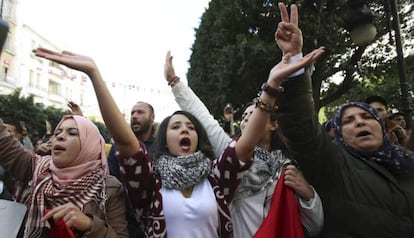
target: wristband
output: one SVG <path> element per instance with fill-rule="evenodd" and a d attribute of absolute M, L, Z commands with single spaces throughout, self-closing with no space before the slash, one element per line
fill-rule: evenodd
<path fill-rule="evenodd" d="M 177 76 L 172 77 L 168 82 L 169 87 L 170 86 L 174 86 L 177 80 L 178 81 L 180 78 Z"/>
<path fill-rule="evenodd" d="M 279 88 L 274 88 L 270 86 L 267 82 L 266 82 L 262 84 L 261 89 L 263 91 L 270 95 L 270 96 L 275 97 L 279 96 L 284 90 L 285 89 L 281 86 L 277 87 Z"/>

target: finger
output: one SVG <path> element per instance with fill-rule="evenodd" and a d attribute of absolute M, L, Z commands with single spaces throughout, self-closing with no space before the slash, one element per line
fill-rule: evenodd
<path fill-rule="evenodd" d="M 294 165 L 289 165 L 286 167 L 286 171 L 292 171 L 296 173 L 299 173 L 301 171 Z"/>
<path fill-rule="evenodd" d="M 72 56 L 76 56 L 77 55 L 69 51 L 64 50 L 63 52 L 62 50 L 62 54 L 64 54 Z"/>
<path fill-rule="evenodd" d="M 296 178 L 298 174 L 296 171 L 292 170 L 286 170 L 285 175 L 285 180 L 288 179 L 286 180 L 291 180 L 296 179 Z"/>
<path fill-rule="evenodd" d="M 50 50 L 46 48 L 39 47 L 39 48 L 34 49 L 33 52 L 36 53 L 51 54 L 60 54 L 60 53 Z"/>
<path fill-rule="evenodd" d="M 285 30 L 287 29 L 283 26 L 282 25 L 284 24 L 279 24 L 282 26 L 279 26 L 275 34 L 276 39 L 280 39 L 288 41 L 291 37 L 291 31 Z"/>
<path fill-rule="evenodd" d="M 168 50 L 166 56 L 166 62 L 168 62 L 171 57 L 171 53 L 170 50 Z"/>
<path fill-rule="evenodd" d="M 289 22 L 289 17 L 285 4 L 281 2 L 279 2 L 278 5 L 280 11 L 281 17 L 281 21 L 284 22 Z"/>
<path fill-rule="evenodd" d="M 57 207 L 53 209 L 50 210 L 41 220 L 41 222 L 45 222 L 46 221 L 55 215 L 61 208 L 61 206 L 60 206 L 58 207 Z"/>
<path fill-rule="evenodd" d="M 288 64 L 290 59 L 292 55 L 291 53 L 288 53 L 284 55 L 282 59 L 282 62 L 286 64 Z"/>
<path fill-rule="evenodd" d="M 294 191 L 296 188 L 296 184 L 294 182 L 287 180 L 285 180 L 284 183 L 285 185 L 293 189 Z"/>
<path fill-rule="evenodd" d="M 294 173 L 290 173 L 286 174 L 285 172 L 285 175 L 284 180 L 291 181 L 296 181 L 296 174 Z"/>
<path fill-rule="evenodd" d="M 292 23 L 297 26 L 298 26 L 298 9 L 296 4 L 292 4 L 290 8 L 291 12 L 290 19 L 290 23 Z"/>

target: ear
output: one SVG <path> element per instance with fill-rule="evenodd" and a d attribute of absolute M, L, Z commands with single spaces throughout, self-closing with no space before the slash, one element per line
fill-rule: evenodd
<path fill-rule="evenodd" d="M 272 121 L 271 123 L 272 125 L 270 129 L 270 131 L 274 132 L 274 131 L 278 130 L 279 126 L 278 121 Z"/>

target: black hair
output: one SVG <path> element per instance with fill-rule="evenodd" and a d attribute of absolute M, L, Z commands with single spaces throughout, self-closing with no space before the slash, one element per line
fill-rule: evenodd
<path fill-rule="evenodd" d="M 136 104 L 140 103 L 145 104 L 150 108 L 150 111 L 153 115 L 154 113 L 154 109 L 152 105 L 146 102 L 142 101 L 138 101 Z"/>
<path fill-rule="evenodd" d="M 393 120 L 395 117 L 400 116 L 406 117 L 405 116 L 405 114 L 401 112 L 394 112 L 396 113 L 392 113 L 389 117 L 389 119 Z"/>
<path fill-rule="evenodd" d="M 378 95 L 372 95 L 370 96 L 365 99 L 365 103 L 370 104 L 374 102 L 378 102 L 385 106 L 386 109 L 388 109 L 388 105 L 386 100 L 382 97 Z"/>
<path fill-rule="evenodd" d="M 288 153 L 287 138 L 283 135 L 282 130 L 279 128 L 272 132 L 270 146 L 271 144 L 271 150 L 277 150 L 275 149 L 281 150 L 286 156 Z M 279 117 L 279 113 L 276 111 L 272 111 L 270 114 L 270 120 L 273 122 L 278 121 Z M 249 101 L 243 108 L 243 113 L 250 106 L 255 104 L 255 101 Z"/>
<path fill-rule="evenodd" d="M 206 156 L 212 160 L 216 158 L 215 157 L 212 147 L 205 130 L 201 124 L 199 120 L 190 113 L 185 111 L 176 111 L 171 115 L 165 118 L 160 124 L 157 131 L 153 147 L 154 149 L 153 159 L 157 159 L 163 155 L 171 155 L 167 147 L 167 141 L 166 136 L 169 120 L 175 115 L 182 115 L 188 118 L 193 124 L 198 135 L 198 143 L 196 151 L 200 151 Z"/>

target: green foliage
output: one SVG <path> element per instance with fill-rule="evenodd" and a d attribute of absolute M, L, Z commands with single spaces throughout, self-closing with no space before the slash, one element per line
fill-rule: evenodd
<path fill-rule="evenodd" d="M 51 122 L 52 126 L 55 126 L 63 115 L 66 114 L 64 111 L 50 107 L 46 107 L 42 104 L 38 103 L 34 103 L 33 96 L 23 97 L 21 95 L 21 89 L 17 89 L 16 91 L 9 95 L 0 95 L 0 117 L 6 122 L 8 122 L 18 126 L 20 121 L 24 121 L 27 129 L 28 129 L 29 135 L 37 137 L 38 136 L 42 136 L 46 131 L 45 126 L 46 128 L 45 120 L 47 119 Z"/>
<path fill-rule="evenodd" d="M 262 1 L 244 0 L 225 1 L 219 0 L 211 0 L 209 7 L 201 18 L 201 23 L 196 32 L 196 39 L 193 45 L 190 66 L 187 76 L 190 86 L 217 118 L 220 118 L 225 103 L 232 103 L 237 113 L 236 118 L 240 116 L 243 105 L 255 97 L 262 83 L 266 80 L 271 67 L 281 59 L 281 53 L 274 41 L 274 33 L 280 18 L 277 5 L 278 1 L 266 0 Z M 347 8 L 346 1 L 303 1 L 285 1 L 285 3 L 295 2 L 299 5 L 300 25 L 304 38 L 304 53 L 309 52 L 316 47 L 322 45 L 326 46 L 327 51 L 321 59 L 316 62 L 313 76 L 313 89 L 316 108 L 327 107 L 335 107 L 334 102 L 341 98 L 342 101 L 351 100 L 351 94 L 344 94 L 352 88 L 361 85 L 361 91 L 358 95 L 366 94 L 363 80 L 369 78 L 396 78 L 395 74 L 385 77 L 385 73 L 389 71 L 394 56 L 395 49 L 389 44 L 387 19 L 381 2 L 371 1 L 369 6 L 377 12 L 376 24 L 378 31 L 377 40 L 374 47 L 370 48 L 365 46 L 359 47 L 353 44 L 350 39 L 349 34 L 344 28 L 344 20 L 347 16 Z M 406 37 L 414 37 L 407 24 L 411 11 L 406 11 L 400 15 L 403 32 L 407 33 Z M 342 72 L 343 78 L 339 84 L 335 81 L 333 75 Z M 401 6 L 412 6 L 413 0 L 398 1 Z M 404 49 L 412 47 L 408 42 Z"/>
<path fill-rule="evenodd" d="M 33 96 L 25 97 L 21 96 L 21 89 L 18 89 L 10 95 L 0 95 L 0 117 L 6 122 L 8 122 L 18 126 L 20 121 L 24 121 L 29 133 L 33 140 L 42 136 L 46 131 L 46 125 L 45 121 L 48 119 L 52 126 L 52 130 L 54 129 L 63 116 L 69 114 L 69 111 L 66 111 L 52 107 L 46 107 L 42 104 L 38 103 L 34 103 Z M 109 143 L 111 136 L 103 123 L 99 122 L 93 121 L 98 128 L 107 143 Z"/>
<path fill-rule="evenodd" d="M 110 141 L 112 137 L 106 127 L 104 123 L 92 120 L 92 122 L 96 125 L 104 139 L 106 143 L 110 143 Z"/>

